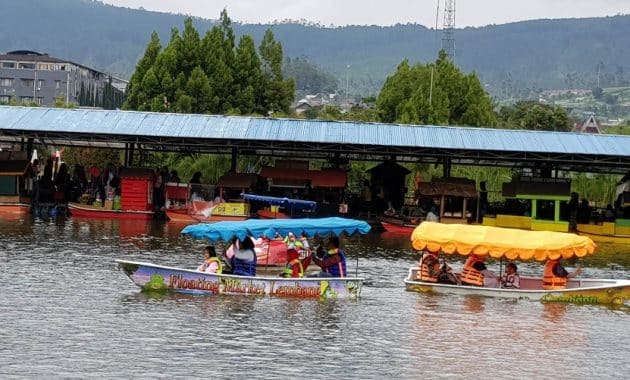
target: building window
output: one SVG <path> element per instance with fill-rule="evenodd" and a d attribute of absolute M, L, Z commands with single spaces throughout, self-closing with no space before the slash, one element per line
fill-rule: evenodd
<path fill-rule="evenodd" d="M 38 97 L 36 98 L 36 102 L 38 105 L 42 105 L 43 103 L 43 97 Z"/>
<path fill-rule="evenodd" d="M 10 101 L 10 96 L 6 95 L 0 95 L 0 103 L 9 103 Z"/>
<path fill-rule="evenodd" d="M 28 103 L 33 102 L 33 97 L 31 96 L 21 96 L 20 99 L 21 102 L 24 103 Z"/>
<path fill-rule="evenodd" d="M 35 63 L 19 63 L 18 68 L 23 69 L 35 69 Z"/>
<path fill-rule="evenodd" d="M 2 63 L 1 67 L 4 68 L 15 68 L 15 62 L 2 62 Z"/>
<path fill-rule="evenodd" d="M 32 88 L 34 85 L 34 79 L 30 79 L 22 78 L 21 81 L 22 85 L 26 87 Z"/>
<path fill-rule="evenodd" d="M 6 86 L 8 87 L 13 85 L 13 78 L 0 78 L 0 86 Z"/>
<path fill-rule="evenodd" d="M 37 86 L 39 90 L 40 89 L 44 86 L 44 81 L 43 79 L 39 79 L 38 82 Z"/>
<path fill-rule="evenodd" d="M 61 87 L 61 82 L 60 80 L 56 80 L 55 83 L 55 87 L 56 89 L 60 89 Z"/>

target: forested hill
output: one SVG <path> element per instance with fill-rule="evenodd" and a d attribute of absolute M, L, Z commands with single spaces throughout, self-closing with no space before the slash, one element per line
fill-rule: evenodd
<path fill-rule="evenodd" d="M 602 87 L 627 85 L 630 80 L 630 49 L 627 38 L 630 33 L 630 15 L 604 18 L 541 20 L 456 30 L 456 63 L 466 71 L 477 71 L 492 93 L 498 94 L 518 88 L 560 88 L 575 87 L 590 88 L 595 86 L 598 69 Z M 164 45 L 168 42 L 171 26 L 182 28 L 184 16 L 115 7 L 88 0 L 2 0 L 0 32 L 0 52 L 28 49 L 44 52 L 127 77 L 131 74 L 149 39 L 151 31 L 157 30 Z M 329 28 L 297 24 L 278 24 L 272 26 L 276 39 L 283 44 L 286 57 L 307 56 L 310 61 L 344 79 L 349 75 L 351 86 L 363 92 L 370 88 L 377 92 L 385 77 L 406 57 L 413 62 L 435 59 L 441 35 L 420 25 L 399 25 L 390 27 L 360 26 Z M 237 34 L 251 34 L 259 42 L 269 25 L 248 25 L 234 24 Z M 194 26 L 203 34 L 213 21 L 197 19 Z"/>

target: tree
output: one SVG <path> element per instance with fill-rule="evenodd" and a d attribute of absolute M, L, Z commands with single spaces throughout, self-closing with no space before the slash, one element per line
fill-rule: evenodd
<path fill-rule="evenodd" d="M 572 128 L 571 122 L 565 109 L 558 106 L 553 106 L 539 103 L 535 101 L 522 101 L 510 106 L 506 106 L 502 107 L 499 113 L 500 119 L 500 126 L 504 128 L 515 129 L 539 130 L 552 131 L 570 131 Z"/>
<path fill-rule="evenodd" d="M 256 51 L 252 37 L 246 35 L 241 37 L 236 52 L 234 70 L 235 88 L 234 103 L 239 109 L 241 114 L 250 114 L 261 109 L 257 107 L 256 96 L 261 90 L 262 82 L 261 64 Z"/>
<path fill-rule="evenodd" d="M 126 92 L 128 96 L 124 106 L 125 109 L 138 109 L 139 103 L 138 94 L 142 91 L 140 85 L 147 71 L 153 66 L 158 55 L 161 49 L 161 46 L 158 34 L 154 31 L 151 35 L 151 37 L 144 54 L 138 63 L 134 72 L 130 79 Z"/>
<path fill-rule="evenodd" d="M 212 90 L 207 77 L 201 68 L 202 67 L 197 66 L 193 70 L 186 86 L 186 93 L 191 99 L 191 113 L 204 113 L 208 111 L 211 104 L 212 96 Z"/>
<path fill-rule="evenodd" d="M 262 80 L 261 93 L 258 94 L 258 109 L 262 112 L 273 112 L 277 111 L 288 112 L 295 90 L 295 83 L 292 79 L 284 80 L 282 71 L 283 51 L 281 44 L 275 41 L 273 32 L 268 28 L 259 48 L 262 66 Z"/>

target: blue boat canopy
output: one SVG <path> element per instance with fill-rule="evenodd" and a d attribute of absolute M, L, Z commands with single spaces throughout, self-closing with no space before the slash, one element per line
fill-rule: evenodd
<path fill-rule="evenodd" d="M 276 205 L 289 208 L 296 207 L 311 210 L 315 210 L 317 206 L 317 203 L 313 201 L 294 199 L 283 197 L 276 197 L 242 193 L 240 197 L 246 200 L 259 201 L 268 203 L 271 205 Z"/>
<path fill-rule="evenodd" d="M 211 241 L 223 240 L 228 241 L 235 237 L 242 241 L 246 236 L 274 238 L 277 232 L 280 236 L 287 236 L 290 231 L 297 235 L 304 233 L 308 236 L 333 234 L 338 236 L 343 233 L 350 235 L 357 233 L 366 234 L 372 229 L 369 224 L 364 221 L 335 217 L 328 218 L 298 219 L 251 219 L 243 221 L 223 221 L 211 224 L 202 223 L 185 227 L 181 233 L 199 239 L 207 239 Z"/>

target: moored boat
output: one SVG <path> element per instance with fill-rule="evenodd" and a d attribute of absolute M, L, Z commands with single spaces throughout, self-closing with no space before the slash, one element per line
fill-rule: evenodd
<path fill-rule="evenodd" d="M 364 278 L 355 277 L 289 278 L 262 276 L 244 276 L 206 273 L 188 269 L 168 267 L 154 264 L 116 260 L 119 266 L 135 284 L 145 290 L 208 294 L 234 294 L 263 295 L 275 297 L 326 298 L 359 298 Z M 320 219 L 307 219 L 249 220 L 241 222 L 220 222 L 213 224 L 198 224 L 185 227 L 182 233 L 200 239 L 229 242 L 234 238 L 242 240 L 248 237 L 271 239 L 276 236 L 287 236 L 290 232 L 312 236 L 339 235 L 344 233 L 350 235 L 356 233 L 365 234 L 370 231 L 370 226 L 362 221 L 340 218 L 324 218 Z M 270 239 L 270 247 L 274 241 Z M 286 257 L 282 258 L 286 264 Z"/>
<path fill-rule="evenodd" d="M 500 259 L 527 261 L 531 260 L 542 261 L 576 257 L 580 258 L 595 253 L 595 245 L 590 238 L 573 234 L 547 231 L 526 231 L 494 227 L 465 225 L 446 225 L 438 223 L 424 222 L 413 231 L 411 239 L 413 247 L 417 250 L 467 256 L 472 254 Z M 566 302 L 584 304 L 606 304 L 619 305 L 627 303 L 630 299 L 630 279 L 567 279 L 566 289 L 543 289 L 543 278 L 520 276 L 521 289 L 510 289 L 448 284 L 420 280 L 418 275 L 421 270 L 417 267 L 411 267 L 404 282 L 409 291 L 524 299 L 552 302 Z"/>
<path fill-rule="evenodd" d="M 404 223 L 399 223 L 401 224 L 388 222 L 381 220 L 381 224 L 385 230 L 385 231 L 398 234 L 405 235 L 411 235 L 416 226 L 416 225 Z"/>
<path fill-rule="evenodd" d="M 120 210 L 110 209 L 98 206 L 69 202 L 68 207 L 73 217 L 103 218 L 107 218 L 143 220 L 148 220 L 152 218 L 154 213 L 153 211 L 141 210 Z"/>

